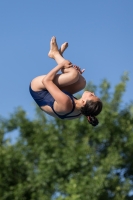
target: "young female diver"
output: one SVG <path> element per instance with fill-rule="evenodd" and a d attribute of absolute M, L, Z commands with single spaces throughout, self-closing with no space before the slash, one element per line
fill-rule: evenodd
<path fill-rule="evenodd" d="M 79 117 L 84 114 L 87 118 L 89 123 L 95 126 L 99 123 L 95 116 L 101 112 L 102 108 L 102 103 L 100 99 L 92 92 L 88 91 L 84 91 L 80 99 L 75 98 L 72 94 L 76 93 L 85 88 L 86 81 L 82 75 L 83 71 L 78 67 L 73 65 L 70 61 L 66 60 L 62 57 L 62 54 L 67 47 L 67 42 L 62 45 L 59 51 L 55 36 L 51 38 L 50 45 L 50 50 L 48 56 L 56 61 L 58 65 L 55 67 L 46 75 L 39 76 L 33 79 L 30 84 L 30 91 L 31 95 L 40 108 L 45 112 L 53 117 L 57 117 L 61 119 L 74 119 Z M 62 73 L 58 74 L 56 73 L 60 71 L 60 69 Z"/>

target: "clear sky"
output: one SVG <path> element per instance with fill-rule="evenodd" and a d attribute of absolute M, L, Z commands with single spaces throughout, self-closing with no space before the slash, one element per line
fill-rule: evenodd
<path fill-rule="evenodd" d="M 0 67 L 1 71 L 0 76 L 0 89 L 1 93 L 0 98 L 0 115 L 6 117 L 13 112 L 16 107 L 20 106 L 26 111 L 28 116 L 32 117 L 34 113 L 34 104 L 29 92 L 29 84 L 32 78 L 39 75 L 45 74 L 56 65 L 54 61 L 49 59 L 47 55 L 49 48 L 49 42 L 52 36 L 56 36 L 59 46 L 63 43 L 67 41 L 69 46 L 64 56 L 72 62 L 86 69 L 84 75 L 87 81 L 91 81 L 97 85 L 105 78 L 110 82 L 113 88 L 120 80 L 120 78 L 124 71 L 129 71 L 130 80 L 127 85 L 127 89 L 123 98 L 124 102 L 127 103 L 131 100 L 133 100 L 133 21 L 133 0 L 86 0 L 82 1 L 70 0 L 24 0 L 20 1 L 16 0 L 4 0 L 0 2 Z"/>

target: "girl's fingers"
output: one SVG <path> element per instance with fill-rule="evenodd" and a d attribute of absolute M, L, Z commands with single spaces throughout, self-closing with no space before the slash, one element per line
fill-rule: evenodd
<path fill-rule="evenodd" d="M 81 74 L 85 71 L 85 69 L 81 70 L 81 68 L 75 65 L 72 66 Z"/>

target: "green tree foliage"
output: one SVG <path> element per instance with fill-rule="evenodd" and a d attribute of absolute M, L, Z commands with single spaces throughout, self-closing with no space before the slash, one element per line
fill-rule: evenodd
<path fill-rule="evenodd" d="M 127 78 L 125 74 L 120 81 L 111 94 L 110 85 L 105 79 L 101 84 L 99 88 L 90 83 L 87 87 L 90 91 L 92 89 L 100 93 L 101 98 L 103 102 L 104 107 L 102 112 L 99 116 L 100 123 L 96 128 L 89 125 L 85 117 L 79 119 L 73 120 L 48 119 L 44 114 L 44 113 L 37 108 L 35 120 L 28 119 L 24 110 L 18 109 L 7 119 L 0 119 L 0 137 L 1 141 L 0 162 L 0 200 L 52 200 L 50 199 L 62 200 L 128 200 L 133 198 L 129 193 L 133 187 L 133 105 L 131 101 L 127 106 L 122 103 L 122 96 L 125 90 Z M 18 130 L 20 135 L 18 139 L 15 143 L 12 143 L 3 136 L 13 130 Z"/>

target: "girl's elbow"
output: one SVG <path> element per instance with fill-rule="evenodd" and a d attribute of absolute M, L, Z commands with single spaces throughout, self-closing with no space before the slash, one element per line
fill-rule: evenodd
<path fill-rule="evenodd" d="M 46 85 L 47 79 L 46 81 L 46 77 L 45 76 L 42 80 L 42 84 L 45 85 Z"/>

